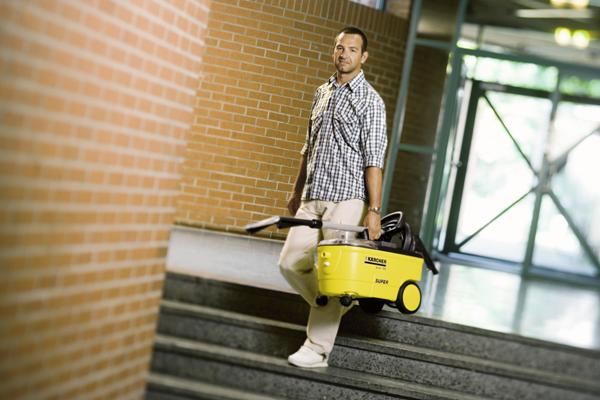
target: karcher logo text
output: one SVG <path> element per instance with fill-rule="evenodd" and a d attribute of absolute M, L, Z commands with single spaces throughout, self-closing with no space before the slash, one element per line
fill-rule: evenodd
<path fill-rule="evenodd" d="M 388 260 L 376 257 L 366 256 L 365 261 L 365 263 L 369 264 L 382 266 L 386 266 Z"/>
<path fill-rule="evenodd" d="M 375 282 L 377 284 L 386 284 L 386 286 L 389 282 L 388 280 L 382 279 L 376 279 Z"/>

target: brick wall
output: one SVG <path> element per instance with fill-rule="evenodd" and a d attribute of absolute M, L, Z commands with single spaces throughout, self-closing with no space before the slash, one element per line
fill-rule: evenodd
<path fill-rule="evenodd" d="M 205 61 L 196 106 L 196 115 L 187 150 L 181 196 L 178 207 L 177 222 L 186 225 L 237 232 L 243 225 L 270 215 L 287 213 L 285 207 L 296 176 L 314 90 L 334 72 L 331 56 L 334 36 L 345 25 L 355 25 L 364 29 L 369 38 L 369 58 L 364 68 L 367 79 L 379 91 L 387 105 L 388 125 L 391 129 L 401 73 L 407 21 L 396 16 L 343 0 L 274 0 L 256 1 L 234 0 L 213 0 L 208 23 Z"/>
<path fill-rule="evenodd" d="M 192 119 L 208 11 L 208 0 L 149 1 L 0 1 L 0 128 L 1 254 L 2 278 L 0 285 L 0 399 L 141 398 L 149 362 L 162 283 L 169 230 L 172 223 L 186 135 Z"/>

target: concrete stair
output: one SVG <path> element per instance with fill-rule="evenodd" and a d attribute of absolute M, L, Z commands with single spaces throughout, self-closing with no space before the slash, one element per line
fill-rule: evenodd
<path fill-rule="evenodd" d="M 600 399 L 600 353 L 413 316 L 404 316 L 396 311 L 384 311 L 376 316 L 367 315 L 357 307 L 346 315 L 327 369 L 304 370 L 288 365 L 285 358 L 299 347 L 304 339 L 304 329 L 308 308 L 299 296 L 285 293 L 169 273 L 166 282 L 146 399 L 389 399 L 396 398 L 419 399 Z"/>

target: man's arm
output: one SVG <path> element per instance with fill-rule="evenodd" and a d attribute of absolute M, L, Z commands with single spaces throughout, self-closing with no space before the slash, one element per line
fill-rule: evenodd
<path fill-rule="evenodd" d="M 365 180 L 368 197 L 368 207 L 380 209 L 381 205 L 382 189 L 382 169 L 378 167 L 367 167 L 365 171 Z M 381 227 L 380 214 L 373 211 L 368 211 L 364 219 L 363 223 L 368 229 L 369 239 L 373 240 L 379 238 Z"/>
<path fill-rule="evenodd" d="M 300 168 L 295 182 L 293 191 L 291 196 L 288 202 L 287 207 L 291 215 L 295 215 L 300 206 L 302 193 L 305 184 L 306 178 L 307 158 L 305 153 L 302 157 Z"/>
<path fill-rule="evenodd" d="M 365 182 L 369 208 L 380 208 L 382 200 L 382 180 L 385 152 L 387 144 L 386 127 L 386 118 L 385 105 L 379 97 L 368 110 L 365 119 L 364 129 L 367 134 L 364 135 L 362 145 L 365 161 Z M 370 240 L 379 238 L 381 227 L 380 214 L 373 211 L 368 211 L 363 223 L 368 228 Z"/>

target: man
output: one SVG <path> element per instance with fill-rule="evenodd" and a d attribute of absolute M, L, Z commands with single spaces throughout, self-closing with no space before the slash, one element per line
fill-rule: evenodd
<path fill-rule="evenodd" d="M 362 71 L 362 65 L 368 58 L 366 35 L 358 28 L 348 27 L 341 30 L 335 39 L 333 57 L 336 73 L 315 92 L 305 146 L 301 150 L 302 157 L 301 164 L 292 195 L 288 203 L 289 212 L 299 218 L 316 219 L 342 224 L 367 226 L 370 238 L 378 238 L 380 233 L 380 217 L 382 174 L 385 150 L 387 144 L 385 106 L 382 99 L 366 80 Z M 314 255 L 317 244 L 323 238 L 332 238 L 335 233 L 326 230 L 322 232 L 303 226 L 298 226 L 290 229 L 279 260 L 279 267 L 286 280 L 311 306 L 307 329 L 307 338 L 303 346 L 287 359 L 291 364 L 302 367 L 326 367 L 328 356 L 332 349 L 343 313 L 348 310 L 337 301 L 330 301 L 324 306 L 317 305 L 318 285 L 314 262 Z"/>

